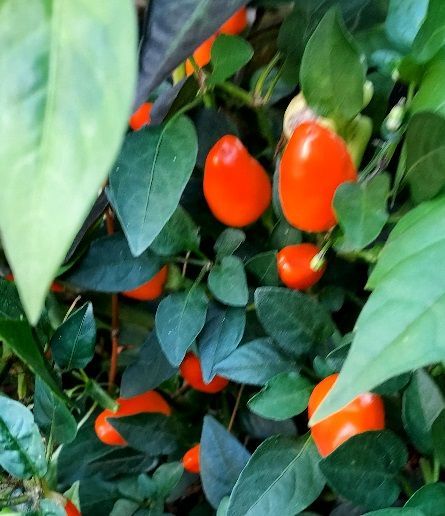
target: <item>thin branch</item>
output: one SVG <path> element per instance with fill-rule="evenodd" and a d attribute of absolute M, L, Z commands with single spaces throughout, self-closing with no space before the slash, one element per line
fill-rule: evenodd
<path fill-rule="evenodd" d="M 230 433 L 231 432 L 239 407 L 241 399 L 242 394 L 244 389 L 244 384 L 242 384 L 238 392 L 238 394 L 236 400 L 229 423 L 227 429 Z"/>

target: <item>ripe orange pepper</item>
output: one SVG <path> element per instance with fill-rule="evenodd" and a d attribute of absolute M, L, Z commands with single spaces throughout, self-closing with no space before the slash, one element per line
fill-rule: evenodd
<path fill-rule="evenodd" d="M 151 120 L 151 113 L 153 104 L 149 102 L 144 103 L 134 112 L 129 121 L 129 125 L 133 131 L 136 131 L 147 125 L 149 125 Z"/>
<path fill-rule="evenodd" d="M 147 282 L 140 286 L 132 290 L 123 292 L 123 295 L 130 298 L 142 301 L 146 301 L 153 300 L 157 298 L 162 295 L 164 288 L 168 275 L 168 266 L 166 265 L 156 274 Z"/>
<path fill-rule="evenodd" d="M 225 34 L 231 35 L 235 35 L 239 34 L 244 31 L 247 26 L 247 9 L 244 7 L 240 9 L 225 22 L 220 28 L 219 32 Z"/>
<path fill-rule="evenodd" d="M 224 224 L 235 227 L 242 227 L 253 223 L 263 214 L 270 204 L 272 196 L 271 182 L 266 172 L 260 163 L 252 157 L 239 139 L 232 135 L 225 135 L 213 146 L 208 155 L 205 163 L 203 187 L 205 197 L 210 209 L 215 217 Z"/>
<path fill-rule="evenodd" d="M 125 440 L 113 426 L 109 422 L 110 419 L 134 415 L 141 413 L 161 413 L 167 416 L 171 415 L 171 408 L 161 395 L 155 391 L 148 391 L 148 392 L 129 398 L 119 398 L 116 400 L 119 405 L 117 412 L 113 412 L 109 409 L 103 410 L 98 416 L 95 421 L 95 431 L 98 438 L 106 444 L 113 446 L 123 445 L 127 444 Z"/>
<path fill-rule="evenodd" d="M 310 243 L 304 243 L 300 244 L 287 246 L 280 251 L 277 256 L 277 263 L 278 273 L 281 280 L 288 288 L 300 290 L 304 290 L 309 288 L 319 281 L 323 275 L 326 267 L 324 263 L 318 270 L 314 270 L 311 266 L 311 260 L 321 251 L 318 247 Z"/>
<path fill-rule="evenodd" d="M 196 474 L 200 472 L 200 444 L 197 444 L 185 453 L 182 459 L 183 466 L 185 470 Z"/>
<path fill-rule="evenodd" d="M 368 431 L 372 431 L 383 430 L 385 426 L 385 417 L 383 401 L 379 395 L 371 393 L 365 393 L 358 396 L 344 408 L 311 427 L 311 434 L 320 454 L 325 457 L 334 451 L 336 448 L 355 435 Z M 308 414 L 310 419 L 337 380 L 338 374 L 333 374 L 321 381 L 313 390 L 310 397 L 308 407 Z"/>
<path fill-rule="evenodd" d="M 332 206 L 333 197 L 338 186 L 347 181 L 357 181 L 357 172 L 344 141 L 332 131 L 316 121 L 306 121 L 296 127 L 284 151 L 280 164 L 279 187 L 279 194 L 284 215 L 290 224 L 304 231 L 313 232 L 327 231 L 336 224 L 336 218 Z"/>
<path fill-rule="evenodd" d="M 180 374 L 189 385 L 196 390 L 207 393 L 216 393 L 221 391 L 227 386 L 229 382 L 227 379 L 217 375 L 212 379 L 210 383 L 205 383 L 203 379 L 201 366 L 199 358 L 191 352 L 186 355 L 186 356 L 180 366 Z"/>
<path fill-rule="evenodd" d="M 66 501 L 65 508 L 64 506 L 65 510 L 67 516 L 81 516 L 81 513 L 73 503 L 71 500 L 67 499 Z"/>
<path fill-rule="evenodd" d="M 193 57 L 197 65 L 201 68 L 205 66 L 210 62 L 211 58 L 211 50 L 213 43 L 216 38 L 216 35 L 212 35 L 212 36 L 203 42 L 193 53 Z M 194 68 L 190 60 L 188 58 L 185 64 L 186 72 L 186 76 L 191 76 L 194 72 Z"/>

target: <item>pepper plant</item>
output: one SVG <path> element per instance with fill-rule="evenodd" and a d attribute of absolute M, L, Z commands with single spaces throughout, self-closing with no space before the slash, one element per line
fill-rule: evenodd
<path fill-rule="evenodd" d="M 441 0 L 206 0 L 0 0 L 0 388 L 0 510 L 2 514 L 113 516 L 211 515 L 443 515 L 445 504 L 445 100 L 445 3 Z"/>

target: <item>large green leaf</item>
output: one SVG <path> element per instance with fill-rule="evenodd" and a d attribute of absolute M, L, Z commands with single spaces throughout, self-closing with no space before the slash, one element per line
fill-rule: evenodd
<path fill-rule="evenodd" d="M 352 437 L 320 462 L 320 468 L 329 483 L 339 494 L 356 503 L 371 509 L 376 509 L 389 506 L 395 501 L 400 491 L 400 487 L 397 481 L 396 476 L 405 464 L 408 458 L 407 451 L 402 441 L 394 434 L 389 431 L 381 432 L 367 432 Z"/>
<path fill-rule="evenodd" d="M 0 14 L 0 34 L 2 87 L 0 93 L 0 132 L 2 136 L 0 143 L 0 226 L 4 248 L 15 277 L 23 304 L 31 323 L 37 322 L 50 284 L 94 201 L 116 156 L 126 124 L 134 89 L 136 66 L 136 28 L 133 3 L 129 0 L 110 0 L 106 2 L 38 0 L 2 0 Z"/>
<path fill-rule="evenodd" d="M 424 111 L 435 112 L 445 117 L 445 52 L 442 50 L 428 65 L 426 70 L 422 78 L 417 92 L 414 97 L 410 106 L 410 112 L 415 113 Z"/>
<path fill-rule="evenodd" d="M 83 368 L 93 359 L 96 335 L 96 325 L 93 313 L 93 308 L 91 303 L 87 303 L 72 314 L 68 318 L 56 331 L 51 340 L 51 351 L 55 361 L 60 368 L 69 370 Z"/>
<path fill-rule="evenodd" d="M 300 79 L 303 92 L 308 104 L 322 116 L 333 116 L 339 120 L 352 119 L 363 108 L 363 88 L 365 77 L 365 67 L 358 51 L 349 35 L 344 27 L 337 10 L 332 8 L 325 15 L 307 43 L 302 59 L 300 73 Z"/>
<path fill-rule="evenodd" d="M 236 36 L 221 34 L 217 38 L 213 44 L 211 50 L 211 54 L 212 72 L 208 80 L 209 84 L 214 85 L 223 82 L 249 62 L 253 55 L 253 48 L 249 43 L 240 37 Z"/>
<path fill-rule="evenodd" d="M 293 356 L 297 356 L 308 351 L 314 345 L 323 343 L 332 335 L 334 328 L 327 311 L 312 298 L 303 293 L 284 288 L 262 287 L 255 290 L 255 306 L 258 317 L 266 333 L 276 340 L 285 352 Z"/>
<path fill-rule="evenodd" d="M 33 476 L 42 477 L 46 472 L 47 467 L 43 442 L 32 414 L 27 408 L 20 403 L 16 401 L 0 395 L 0 466 L 12 475 L 21 478 L 27 478 Z"/>
<path fill-rule="evenodd" d="M 292 516 L 303 510 L 313 502 L 320 494 L 324 486 L 325 481 L 319 469 L 320 458 L 313 442 L 305 436 L 296 441 L 285 437 L 271 437 L 258 447 L 242 472 L 232 492 L 227 515 L 232 516 L 269 516 L 273 514 L 284 516 Z"/>
<path fill-rule="evenodd" d="M 406 176 L 410 186 L 412 197 L 417 203 L 431 198 L 438 194 L 445 184 L 445 144 L 443 139 L 443 135 L 445 131 L 445 119 L 436 114 L 430 113 L 418 113 L 413 116 L 409 123 L 406 140 L 406 165 L 407 169 Z"/>
<path fill-rule="evenodd" d="M 221 263 L 214 266 L 211 271 L 208 277 L 208 286 L 210 291 L 216 298 L 219 301 L 230 306 L 241 307 L 246 305 L 248 301 L 248 290 L 246 277 L 242 260 L 235 256 L 226 256 L 222 258 Z"/>
<path fill-rule="evenodd" d="M 442 315 L 445 309 L 445 284 L 441 265 L 445 259 L 445 197 L 422 204 L 404 216 L 392 232 L 368 283 L 374 290 L 357 320 L 355 338 L 338 380 L 313 417 L 313 421 L 320 420 L 344 406 L 360 393 L 368 391 L 394 376 L 445 359 L 445 321 Z"/>
<path fill-rule="evenodd" d="M 426 62 L 434 56 L 445 44 L 445 3 L 441 0 L 429 0 L 428 8 L 426 17 L 413 43 L 413 54 L 416 59 L 421 62 Z"/>
<path fill-rule="evenodd" d="M 386 33 L 389 40 L 395 44 L 401 51 L 405 52 L 409 51 L 414 40 L 425 17 L 427 11 L 429 0 L 390 0 L 389 3 L 388 15 L 385 24 Z"/>
<path fill-rule="evenodd" d="M 409 508 L 419 508 L 425 515 L 432 516 L 442 516 L 445 503 L 445 483 L 436 483 L 434 484 L 429 484 L 422 487 L 415 492 L 406 503 L 404 507 Z"/>
<path fill-rule="evenodd" d="M 175 118 L 163 125 L 147 128 L 127 135 L 120 155 L 115 166 L 110 175 L 110 184 L 108 194 L 127 238 L 133 256 L 139 256 L 149 247 L 173 214 L 177 207 L 183 191 L 191 175 L 196 161 L 197 151 L 197 139 L 194 127 L 187 117 Z"/>

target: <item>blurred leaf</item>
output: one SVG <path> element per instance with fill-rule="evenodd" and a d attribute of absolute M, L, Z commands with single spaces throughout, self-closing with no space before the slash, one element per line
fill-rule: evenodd
<path fill-rule="evenodd" d="M 338 410 L 359 394 L 371 390 L 376 386 L 397 375 L 442 360 L 445 352 L 442 335 L 445 331 L 443 319 L 440 315 L 445 309 L 445 286 L 443 282 L 441 267 L 431 265 L 442 263 L 445 258 L 445 197 L 422 204 L 403 217 L 392 232 L 369 279 L 368 286 L 374 289 L 356 323 L 355 338 L 338 380 L 313 417 L 313 423 Z"/>
<path fill-rule="evenodd" d="M 39 516 L 66 516 L 66 512 L 64 508 L 60 505 L 54 501 L 48 499 L 44 499 L 39 501 Z"/>
<path fill-rule="evenodd" d="M 299 513 L 312 503 L 320 494 L 324 486 L 324 480 L 318 466 L 320 458 L 312 441 L 306 437 L 302 437 L 297 440 L 280 436 L 267 439 L 257 448 L 246 466 L 243 470 L 231 494 L 228 512 L 229 516 L 250 516 L 291 515 Z"/>
<path fill-rule="evenodd" d="M 175 0 L 151 0 L 147 14 L 147 22 L 144 27 L 139 58 L 139 77 L 135 105 L 139 106 L 158 85 L 205 40 L 215 33 L 224 22 L 241 7 L 246 4 L 248 0 L 226 0 L 223 5 L 219 2 L 204 0 L 183 0 L 179 2 Z"/>
<path fill-rule="evenodd" d="M 245 410 L 240 413 L 240 418 L 243 428 L 251 437 L 263 440 L 272 436 L 278 435 L 285 436 L 297 436 L 297 430 L 294 421 L 290 419 L 282 421 L 276 421 L 263 418 L 247 410 Z"/>
<path fill-rule="evenodd" d="M 199 338 L 199 354 L 204 382 L 210 382 L 215 374 L 214 367 L 233 352 L 237 347 L 243 337 L 246 320 L 245 310 L 241 308 L 228 307 L 223 305 L 211 304 L 207 314 L 207 320 Z"/>
<path fill-rule="evenodd" d="M 388 218 L 388 214 L 386 206 L 390 187 L 390 180 L 388 174 L 382 174 L 368 181 L 357 183 L 347 182 L 340 185 L 336 190 L 333 202 L 333 206 L 344 235 L 340 242 L 340 249 L 344 252 L 356 251 L 365 247 L 375 240 L 382 230 Z"/>
<path fill-rule="evenodd" d="M 445 464 L 445 435 L 444 431 L 445 425 L 445 410 L 443 410 L 437 417 L 434 421 L 431 428 L 431 434 L 433 446 L 434 455 L 439 461 L 443 468 Z"/>
<path fill-rule="evenodd" d="M 445 129 L 445 119 L 438 115 L 431 113 L 417 113 L 411 119 L 408 128 L 406 139 L 407 157 L 406 166 L 407 168 L 406 177 L 409 183 L 413 199 L 417 203 L 430 199 L 439 193 L 445 184 L 445 145 L 443 141 L 443 136 Z"/>
<path fill-rule="evenodd" d="M 444 88 L 445 82 L 445 52 L 441 51 L 428 65 L 426 70 L 421 79 L 419 87 L 414 97 L 410 106 L 410 113 L 420 113 L 423 111 L 433 112 L 441 115 L 445 118 L 445 92 Z"/>
<path fill-rule="evenodd" d="M 207 81 L 209 85 L 215 85 L 223 82 L 234 74 L 250 61 L 253 55 L 253 47 L 245 40 L 238 36 L 220 34 L 213 43 L 211 50 L 211 54 L 212 72 Z"/>
<path fill-rule="evenodd" d="M 51 340 L 51 352 L 55 361 L 60 368 L 67 370 L 84 368 L 93 359 L 96 336 L 96 325 L 93 313 L 93 308 L 91 303 L 87 303 L 70 315 L 66 321 L 57 329 Z"/>
<path fill-rule="evenodd" d="M 260 285 L 269 286 L 277 286 L 281 283 L 278 276 L 277 263 L 277 255 L 276 251 L 266 251 L 250 258 L 246 263 L 246 270 L 252 274 L 257 280 Z"/>
<path fill-rule="evenodd" d="M 187 351 L 204 326 L 207 312 L 208 299 L 203 288 L 194 284 L 189 291 L 176 293 L 170 295 L 161 301 L 156 312 L 156 330 L 161 348 L 169 362 L 174 366 L 179 366 L 183 359 Z"/>
<path fill-rule="evenodd" d="M 443 508 L 445 505 L 445 483 L 436 483 L 432 484 L 424 485 L 413 494 L 406 503 L 404 507 L 407 508 L 416 508 L 421 510 L 425 515 L 432 516 L 442 516 L 443 512 Z"/>
<path fill-rule="evenodd" d="M 153 413 L 143 413 L 127 417 L 109 418 L 108 420 L 113 427 L 121 434 L 131 447 L 152 456 L 163 455 L 174 452 L 177 448 L 175 431 L 174 431 L 171 417 L 163 414 Z"/>
<path fill-rule="evenodd" d="M 173 376 L 176 372 L 176 368 L 171 366 L 161 349 L 155 330 L 148 337 L 140 349 L 136 360 L 129 366 L 124 371 L 121 383 L 121 395 L 128 398 L 148 391 L 157 387 L 164 381 Z"/>
<path fill-rule="evenodd" d="M 198 83 L 193 75 L 183 79 L 177 83 L 161 91 L 153 104 L 151 112 L 151 117 L 150 126 L 159 125 L 165 120 L 171 117 L 180 109 L 195 99 L 199 88 Z M 162 84 L 169 84 L 167 81 Z"/>
<path fill-rule="evenodd" d="M 262 287 L 255 290 L 255 304 L 258 317 L 264 329 L 280 346 L 284 351 L 294 358 L 306 352 L 315 345 L 324 343 L 333 333 L 334 327 L 327 311 L 312 298 L 305 294 L 284 288 Z"/>
<path fill-rule="evenodd" d="M 5 279 L 0 279 L 0 319 L 10 320 L 8 319 L 17 320 L 25 319 L 25 314 L 14 282 L 3 280 Z"/>
<path fill-rule="evenodd" d="M 216 258 L 220 260 L 227 256 L 231 255 L 242 245 L 246 238 L 245 234 L 242 230 L 234 228 L 227 228 L 219 235 L 216 241 L 214 246 L 214 250 L 216 254 Z"/>
<path fill-rule="evenodd" d="M 0 69 L 9 71 L 3 78 L 0 99 L 1 120 L 0 173 L 2 187 L 0 191 L 0 227 L 3 247 L 14 274 L 23 305 L 31 323 L 35 324 L 39 318 L 47 292 L 75 237 L 94 202 L 118 151 L 126 124 L 136 76 L 136 28 L 133 4 L 130 0 L 113 0 L 93 4 L 85 1 L 51 5 L 45 0 L 3 0 L 0 18 L 0 45 L 4 50 L 1 55 Z M 88 41 L 92 42 L 87 53 L 80 51 Z"/>
<path fill-rule="evenodd" d="M 242 260 L 234 256 L 224 256 L 219 264 L 214 265 L 208 276 L 208 286 L 210 291 L 216 298 L 219 301 L 230 306 L 241 307 L 246 305 L 248 301 L 248 290 L 246 277 Z"/>
<path fill-rule="evenodd" d="M 295 370 L 295 366 L 269 338 L 259 338 L 239 347 L 226 358 L 220 362 L 215 366 L 214 371 L 220 375 L 233 381 L 253 385 L 263 385 L 274 376 L 280 373 Z"/>
<path fill-rule="evenodd" d="M 249 459 L 250 454 L 229 431 L 219 423 L 212 416 L 205 416 L 204 421 L 200 444 L 200 458 L 201 478 L 205 495 L 207 499 L 214 508 L 217 508 L 221 500 L 227 495 L 229 495 L 242 470 Z"/>
<path fill-rule="evenodd" d="M 175 211 L 156 238 L 152 242 L 150 249 L 159 256 L 171 256 L 179 253 L 182 251 L 195 250 L 199 249 L 200 238 L 199 235 L 199 229 L 190 216 L 180 205 Z"/>
<path fill-rule="evenodd" d="M 116 501 L 110 514 L 110 516 L 131 516 L 135 515 L 139 513 L 138 509 L 140 508 L 140 503 L 127 499 L 120 499 Z"/>
<path fill-rule="evenodd" d="M 385 24 L 386 33 L 388 37 L 399 49 L 405 53 L 409 52 L 416 36 L 426 15 L 428 6 L 429 0 L 390 0 L 388 14 Z"/>
<path fill-rule="evenodd" d="M 108 195 L 111 203 L 118 217 L 128 241 L 133 256 L 139 256 L 149 247 L 173 214 L 177 207 L 182 194 L 195 166 L 197 153 L 197 139 L 194 127 L 189 119 L 183 116 L 174 119 L 161 126 L 149 127 L 127 135 L 120 155 L 115 166 L 110 175 Z"/>
<path fill-rule="evenodd" d="M 45 456 L 45 448 L 32 414 L 25 406 L 18 402 L 4 396 L 0 396 L 0 466 L 11 475 L 20 478 L 29 478 L 33 476 L 40 478 L 46 473 L 47 467 Z"/>
<path fill-rule="evenodd" d="M 157 468 L 153 475 L 153 479 L 155 483 L 157 488 L 158 496 L 165 498 L 167 497 L 178 483 L 182 476 L 184 472 L 183 466 L 181 462 L 171 462 L 169 463 L 163 464 Z"/>
<path fill-rule="evenodd" d="M 254 395 L 248 402 L 248 407 L 255 413 L 265 418 L 276 420 L 286 420 L 299 414 L 306 409 L 313 386 L 309 381 L 295 372 L 282 373 L 269 380 L 260 392 Z"/>
<path fill-rule="evenodd" d="M 75 268 L 71 270 L 66 279 L 78 287 L 85 289 L 102 292 L 117 292 L 134 289 L 146 282 L 158 272 L 162 265 L 161 259 L 150 251 L 146 251 L 140 256 L 136 258 L 132 256 L 125 237 L 121 232 L 110 236 L 103 236 L 93 241 L 88 251 Z"/>
<path fill-rule="evenodd" d="M 320 462 L 320 468 L 330 485 L 342 496 L 358 504 L 371 509 L 376 509 L 389 506 L 396 500 L 400 490 L 396 477 L 399 472 L 406 463 L 408 459 L 407 451 L 404 445 L 396 435 L 389 431 L 380 432 L 366 432 L 352 437 L 345 442 Z M 349 480 L 354 477 L 353 483 Z"/>
<path fill-rule="evenodd" d="M 410 384 L 403 394 L 403 401 L 402 414 L 405 430 L 413 443 L 419 451 L 425 454 L 431 454 L 433 447 L 433 443 L 431 431 L 433 423 L 445 407 L 445 400 L 439 388 L 430 376 L 424 370 L 420 369 L 413 374 Z"/>
<path fill-rule="evenodd" d="M 363 107 L 363 88 L 365 77 L 365 68 L 358 51 L 343 24 L 337 9 L 331 9 L 325 15 L 307 43 L 301 63 L 300 78 L 303 93 L 309 105 L 320 115 L 333 117 L 339 120 L 349 120 L 355 117 Z"/>
<path fill-rule="evenodd" d="M 75 419 L 64 403 L 58 398 L 52 392 L 41 379 L 38 375 L 35 382 L 34 401 L 34 417 L 39 427 L 45 432 L 46 436 L 51 436 L 54 441 L 59 444 L 68 443 L 74 440 L 77 432 L 77 424 Z"/>
<path fill-rule="evenodd" d="M 420 62 L 426 62 L 434 56 L 445 44 L 445 4 L 440 0 L 429 0 L 426 16 L 414 40 L 412 52 L 415 58 Z"/>

